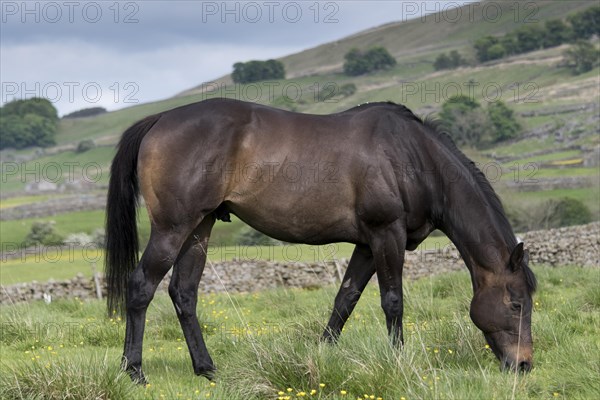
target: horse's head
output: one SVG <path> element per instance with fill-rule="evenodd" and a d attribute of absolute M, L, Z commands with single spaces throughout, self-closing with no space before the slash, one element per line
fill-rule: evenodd
<path fill-rule="evenodd" d="M 482 330 L 487 341 L 492 350 L 502 364 L 502 368 L 528 372 L 533 366 L 533 348 L 531 332 L 532 294 L 535 289 L 536 283 L 535 278 L 528 266 L 528 251 L 523 249 L 523 244 L 519 243 L 511 253 L 506 271 L 500 274 L 490 274 L 483 279 L 476 289 L 471 305 L 470 314 L 471 318 L 477 327 Z"/>

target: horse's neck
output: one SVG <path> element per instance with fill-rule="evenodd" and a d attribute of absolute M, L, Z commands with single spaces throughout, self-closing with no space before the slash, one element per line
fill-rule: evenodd
<path fill-rule="evenodd" d="M 493 210 L 487 202 L 485 196 L 478 192 L 474 195 L 481 196 L 480 201 L 472 201 L 473 192 L 464 187 L 463 190 L 453 190 L 454 196 L 449 202 L 450 206 L 445 208 L 443 230 L 458 249 L 467 266 L 471 272 L 474 286 L 476 286 L 477 272 L 482 271 L 494 272 L 505 268 L 509 258 L 509 248 Z"/>

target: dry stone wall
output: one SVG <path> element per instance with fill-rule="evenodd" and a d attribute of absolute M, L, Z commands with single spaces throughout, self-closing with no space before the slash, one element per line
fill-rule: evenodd
<path fill-rule="evenodd" d="M 265 261 L 250 262 L 234 261 L 211 264 L 207 264 L 200 286 L 200 292 L 245 292 L 258 291 L 281 286 L 288 287 L 309 288 L 338 283 L 347 266 L 347 259 L 320 263 L 285 263 Z M 573 265 L 588 268 L 599 268 L 600 246 L 600 222 L 587 225 L 526 233 L 521 236 L 530 252 L 530 265 L 546 264 L 550 266 Z M 79 275 L 69 281 L 32 282 L 0 287 L 0 304 L 8 304 L 34 300 L 49 300 L 67 297 L 76 297 L 83 299 L 97 297 L 97 288 L 93 279 Z M 405 278 L 412 279 L 458 270 L 462 270 L 466 267 L 456 249 L 451 245 L 441 250 L 407 252 L 404 273 Z M 106 295 L 106 289 L 103 277 L 98 277 L 100 290 Z M 169 275 L 160 285 L 159 290 L 167 290 Z"/>

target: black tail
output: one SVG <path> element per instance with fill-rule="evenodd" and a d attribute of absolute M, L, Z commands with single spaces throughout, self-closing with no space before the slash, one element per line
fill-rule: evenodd
<path fill-rule="evenodd" d="M 160 118 L 160 114 L 156 114 L 139 121 L 126 130 L 123 134 L 117 148 L 117 153 L 113 160 L 111 167 L 106 210 L 106 221 L 105 228 L 106 232 L 105 253 L 105 275 L 107 283 L 107 303 L 109 315 L 115 313 L 124 314 L 128 277 L 138 263 L 139 246 L 137 232 L 137 209 L 139 189 L 138 185 L 137 168 L 138 153 L 142 140 L 146 134 Z"/>

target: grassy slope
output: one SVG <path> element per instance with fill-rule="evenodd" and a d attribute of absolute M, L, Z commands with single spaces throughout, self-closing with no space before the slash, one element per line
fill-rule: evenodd
<path fill-rule="evenodd" d="M 429 15 L 424 21 L 418 19 L 388 24 L 357 33 L 348 37 L 297 53 L 280 58 L 284 64 L 288 75 L 294 77 L 320 74 L 341 70 L 344 54 L 354 47 L 361 49 L 377 46 L 385 46 L 402 64 L 409 58 L 420 56 L 433 61 L 437 53 L 455 49 L 466 49 L 478 38 L 485 35 L 496 35 L 505 33 L 520 25 L 524 21 L 541 20 L 560 17 L 589 7 L 593 2 L 587 1 L 545 1 L 531 2 L 528 7 L 521 3 L 519 15 L 515 14 L 514 2 L 493 2 L 502 9 L 500 18 L 495 19 L 491 10 L 488 19 L 484 19 L 483 9 L 485 2 L 479 3 L 470 15 L 468 7 L 462 7 L 458 22 L 446 23 L 457 18 L 450 11 L 437 15 Z M 416 7 L 425 7 L 424 3 L 417 3 Z M 222 77 L 223 81 L 228 81 L 229 77 Z"/>
<path fill-rule="evenodd" d="M 181 331 L 168 297 L 159 294 L 149 309 L 144 347 L 144 367 L 151 384 L 145 388 L 133 385 L 118 369 L 124 331 L 124 322 L 104 318 L 104 303 L 96 301 L 82 302 L 75 300 L 2 307 L 0 315 L 1 331 L 0 397 L 59 399 L 69 393 L 75 398 L 159 398 L 277 399 L 279 390 L 292 398 L 347 399 L 364 398 L 364 394 L 390 399 L 518 398 L 523 399 L 560 398 L 597 398 L 600 393 L 598 355 L 600 351 L 600 299 L 597 287 L 600 282 L 600 271 L 596 269 L 535 267 L 541 287 L 534 298 L 533 331 L 535 346 L 535 368 L 530 374 L 517 376 L 499 371 L 498 363 L 485 345 L 482 335 L 468 319 L 470 283 L 467 272 L 423 279 L 405 285 L 405 325 L 406 347 L 401 351 L 394 350 L 388 345 L 376 287 L 368 286 L 337 346 L 321 345 L 318 341 L 336 291 L 333 287 L 314 291 L 278 290 L 246 295 L 207 295 L 200 298 L 198 309 L 208 346 L 219 369 L 215 384 L 194 376 Z"/>

